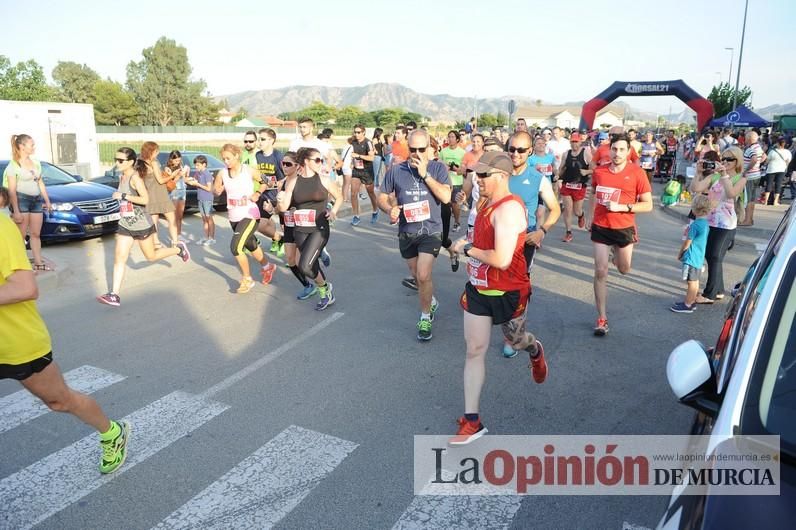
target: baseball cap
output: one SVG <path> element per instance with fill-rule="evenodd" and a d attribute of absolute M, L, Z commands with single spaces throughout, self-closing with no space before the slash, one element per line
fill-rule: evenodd
<path fill-rule="evenodd" d="M 496 138 L 491 136 L 484 141 L 484 147 L 495 146 L 500 146 L 502 150 L 503 146 L 505 145 Z"/>
<path fill-rule="evenodd" d="M 571 141 L 569 142 L 580 142 L 583 140 L 581 136 L 578 132 L 573 132 L 570 136 L 569 140 Z"/>
<path fill-rule="evenodd" d="M 486 152 L 481 157 L 475 168 L 475 173 L 490 173 L 496 170 L 509 174 L 511 174 L 513 170 L 513 164 L 508 154 L 504 152 Z"/>

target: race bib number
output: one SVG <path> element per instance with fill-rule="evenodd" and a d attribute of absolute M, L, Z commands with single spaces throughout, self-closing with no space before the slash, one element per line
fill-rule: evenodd
<path fill-rule="evenodd" d="M 294 212 L 291 210 L 287 210 L 289 211 L 284 212 L 283 221 L 284 219 L 284 225 L 287 227 L 295 227 Z"/>
<path fill-rule="evenodd" d="M 403 210 L 407 223 L 413 223 L 425 221 L 430 219 L 430 206 L 428 200 L 416 201 L 418 202 L 407 203 L 403 205 Z"/>
<path fill-rule="evenodd" d="M 360 158 L 356 158 L 354 159 L 353 160 L 353 165 L 354 169 L 356 169 L 360 170 L 364 169 L 364 161 Z"/>
<path fill-rule="evenodd" d="M 536 170 L 542 174 L 548 177 L 553 174 L 553 166 L 548 164 L 537 164 L 536 166 Z"/>
<path fill-rule="evenodd" d="M 316 227 L 316 210 L 312 209 L 304 209 L 300 210 L 294 210 L 294 220 L 295 226 L 300 227 Z"/>
<path fill-rule="evenodd" d="M 467 264 L 470 283 L 475 287 L 488 287 L 487 275 L 489 268 L 489 266 L 472 257 L 470 257 Z"/>
<path fill-rule="evenodd" d="M 578 190 L 582 189 L 583 185 L 580 183 L 565 183 L 565 187 L 568 189 Z"/>
<path fill-rule="evenodd" d="M 135 217 L 135 215 L 133 203 L 126 201 L 120 201 L 120 207 L 119 212 L 121 216 L 127 218 Z"/>
<path fill-rule="evenodd" d="M 653 169 L 653 162 L 650 160 L 646 160 L 641 162 L 641 168 L 646 170 L 650 170 Z"/>
<path fill-rule="evenodd" d="M 244 207 L 248 205 L 248 198 L 232 198 L 228 197 L 227 199 L 227 203 L 228 207 Z"/>
<path fill-rule="evenodd" d="M 616 188 L 597 185 L 595 192 L 595 197 L 598 203 L 604 206 L 608 206 L 611 201 L 615 202 L 619 202 L 621 195 L 621 190 Z"/>

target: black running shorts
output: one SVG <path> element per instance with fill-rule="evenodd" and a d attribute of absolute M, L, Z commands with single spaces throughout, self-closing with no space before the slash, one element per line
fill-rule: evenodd
<path fill-rule="evenodd" d="M 0 364 L 0 379 L 14 379 L 22 381 L 34 374 L 40 372 L 52 362 L 52 351 L 43 356 L 23 364 L 16 365 L 6 364 Z"/>
<path fill-rule="evenodd" d="M 530 294 L 530 289 L 508 291 L 501 295 L 485 295 L 479 292 L 471 283 L 467 282 L 463 293 L 460 298 L 460 304 L 464 311 L 477 316 L 490 316 L 494 325 L 499 325 L 519 317 L 523 314 L 526 308 Z"/>
<path fill-rule="evenodd" d="M 432 254 L 436 259 L 442 245 L 441 234 L 437 233 L 431 234 L 421 234 L 399 233 L 399 247 L 401 255 L 405 259 L 410 259 L 418 257 L 419 253 Z"/>
<path fill-rule="evenodd" d="M 591 241 L 610 246 L 616 246 L 623 248 L 627 246 L 638 242 L 637 232 L 635 227 L 631 227 L 620 229 L 612 229 L 596 225 L 592 225 L 591 232 Z"/>

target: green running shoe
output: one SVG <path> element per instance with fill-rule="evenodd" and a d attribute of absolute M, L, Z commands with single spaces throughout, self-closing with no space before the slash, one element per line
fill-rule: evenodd
<path fill-rule="evenodd" d="M 421 341 L 429 341 L 432 337 L 432 323 L 430 319 L 421 318 L 417 324 L 418 333 L 416 338 Z"/>
<path fill-rule="evenodd" d="M 127 453 L 125 449 L 131 433 L 130 424 L 126 421 L 119 422 L 113 421 L 111 422 L 120 428 L 117 436 L 105 440 L 100 434 L 100 442 L 102 450 L 102 457 L 100 465 L 100 472 L 103 474 L 113 473 L 125 462 Z"/>
<path fill-rule="evenodd" d="M 284 242 L 281 239 L 278 243 L 278 247 L 276 253 L 277 257 L 281 257 L 280 258 L 285 256 Z"/>
<path fill-rule="evenodd" d="M 273 253 L 277 253 L 279 248 L 279 241 L 273 239 L 270 248 L 270 252 Z"/>

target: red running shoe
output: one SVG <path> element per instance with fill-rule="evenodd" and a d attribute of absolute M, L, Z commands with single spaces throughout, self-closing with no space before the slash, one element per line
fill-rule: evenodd
<path fill-rule="evenodd" d="M 578 216 L 578 221 L 577 223 L 579 228 L 581 229 L 585 228 L 585 214 L 580 214 L 582 215 Z"/>
<path fill-rule="evenodd" d="M 569 242 L 573 241 L 573 237 L 572 232 L 568 231 L 565 234 L 565 235 L 562 240 L 564 242 Z"/>
<path fill-rule="evenodd" d="M 594 336 L 605 336 L 609 330 L 608 323 L 607 319 L 603 319 L 599 318 L 596 323 L 594 330 Z"/>
<path fill-rule="evenodd" d="M 457 421 L 459 428 L 457 432 L 457 435 L 449 439 L 448 443 L 451 445 L 465 445 L 470 443 L 487 433 L 488 431 L 480 421 L 474 422 L 469 421 L 464 417 L 460 417 Z"/>
<path fill-rule="evenodd" d="M 276 269 L 276 265 L 269 262 L 269 263 L 261 267 L 262 279 L 262 284 L 269 284 L 271 281 L 274 273 Z"/>
<path fill-rule="evenodd" d="M 536 339 L 536 344 L 539 355 L 536 357 L 530 357 L 529 367 L 531 370 L 533 380 L 538 384 L 544 383 L 548 373 L 548 367 L 544 355 L 544 350 L 541 342 Z"/>

